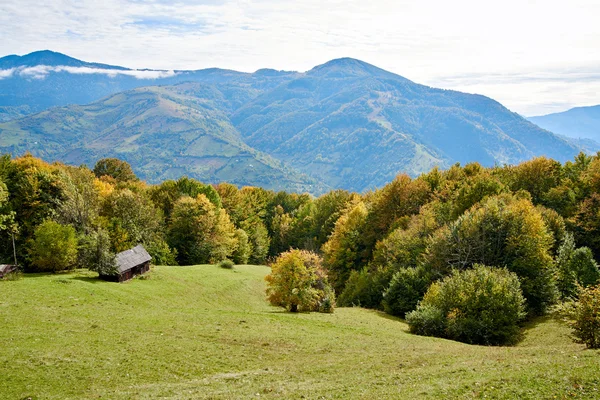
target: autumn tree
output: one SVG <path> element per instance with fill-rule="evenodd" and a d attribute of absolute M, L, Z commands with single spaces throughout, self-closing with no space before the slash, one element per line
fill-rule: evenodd
<path fill-rule="evenodd" d="M 328 283 L 326 274 L 321 264 L 321 258 L 316 254 L 302 250 L 291 250 L 281 254 L 271 266 L 271 273 L 265 277 L 268 286 L 266 291 L 268 300 L 272 305 L 286 308 L 289 312 L 308 311 L 333 312 L 335 301 L 333 291 Z"/>
<path fill-rule="evenodd" d="M 69 225 L 62 225 L 52 220 L 48 220 L 36 227 L 33 237 L 29 244 L 29 256 L 35 271 L 41 271 L 54 272 L 74 268 L 77 260 L 77 239 L 75 229 Z"/>
<path fill-rule="evenodd" d="M 237 246 L 235 229 L 224 209 L 217 209 L 204 194 L 200 194 L 195 198 L 185 196 L 179 199 L 174 206 L 171 221 L 168 228 L 168 240 L 170 245 L 177 250 L 179 264 L 186 265 L 211 262 L 212 263 L 231 257 Z"/>
<path fill-rule="evenodd" d="M 97 161 L 92 172 L 99 178 L 105 176 L 109 176 L 119 182 L 133 181 L 138 179 L 132 169 L 129 163 L 115 158 L 105 158 Z"/>
<path fill-rule="evenodd" d="M 365 265 L 367 260 L 363 259 L 364 249 L 362 242 L 362 235 L 367 219 L 368 212 L 365 204 L 360 200 L 349 206 L 347 210 L 338 220 L 328 242 L 323 246 L 324 259 L 324 263 L 333 286 L 337 294 L 341 293 L 348 278 L 352 270 L 359 270 Z"/>
<path fill-rule="evenodd" d="M 461 270 L 470 268 L 478 263 L 496 267 L 505 267 L 519 276 L 523 292 L 531 312 L 535 314 L 542 314 L 555 301 L 556 289 L 553 278 L 553 263 L 549 251 L 552 244 L 552 239 L 541 215 L 528 199 L 504 195 L 491 198 L 467 212 L 453 223 L 436 231 L 428 244 L 425 257 L 425 264 L 435 276 L 443 277 L 455 269 Z"/>

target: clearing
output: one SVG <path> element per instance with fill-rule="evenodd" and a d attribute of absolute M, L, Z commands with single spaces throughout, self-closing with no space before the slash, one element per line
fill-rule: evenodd
<path fill-rule="evenodd" d="M 156 267 L 148 277 L 121 284 L 99 281 L 92 272 L 81 271 L 65 274 L 27 274 L 21 280 L 0 282 L 0 399 L 154 399 L 323 398 L 328 399 L 503 398 L 507 399 L 600 398 L 600 353 L 570 342 L 568 326 L 550 319 L 541 319 L 527 326 L 525 339 L 516 347 L 482 347 L 408 334 L 405 322 L 379 312 L 356 308 L 339 308 L 332 314 L 291 314 L 268 305 L 264 295 L 266 266 L 236 266 L 233 271 L 205 265 L 190 267 Z"/>

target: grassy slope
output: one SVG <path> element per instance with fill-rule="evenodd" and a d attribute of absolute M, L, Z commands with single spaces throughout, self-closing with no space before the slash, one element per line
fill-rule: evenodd
<path fill-rule="evenodd" d="M 266 267 L 244 266 L 231 271 L 211 266 L 191 267 L 156 267 L 150 278 L 121 284 L 102 282 L 85 272 L 62 275 L 30 275 L 19 281 L 0 282 L 0 398 L 71 399 L 96 398 L 124 399 L 163 398 L 338 398 L 507 398 L 597 398 L 600 394 L 599 353 L 571 343 L 567 327 L 547 319 L 529 327 L 524 341 L 515 348 L 489 348 L 409 335 L 405 323 L 377 312 L 360 309 L 339 309 L 332 315 L 286 313 L 265 304 L 263 277 L 268 271 Z"/>

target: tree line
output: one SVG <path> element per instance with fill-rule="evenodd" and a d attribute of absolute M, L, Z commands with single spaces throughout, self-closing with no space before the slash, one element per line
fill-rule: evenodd
<path fill-rule="evenodd" d="M 514 314 L 518 319 L 543 314 L 559 300 L 576 295 L 578 287 L 596 285 L 600 276 L 595 260 L 600 256 L 600 156 L 581 154 L 565 164 L 542 157 L 515 165 L 486 168 L 476 163 L 453 166 L 446 170 L 434 169 L 413 179 L 403 173 L 383 187 L 361 194 L 336 189 L 316 198 L 308 194 L 276 192 L 256 187 L 239 187 L 226 183 L 211 185 L 186 177 L 151 185 L 139 180 L 126 162 L 116 159 L 101 159 L 92 169 L 45 162 L 28 154 L 15 158 L 5 155 L 0 159 L 0 257 L 5 263 L 14 259 L 13 240 L 19 264 L 27 271 L 57 271 L 78 267 L 100 271 L 109 267 L 113 254 L 143 243 L 157 264 L 180 265 L 221 262 L 262 264 L 287 251 L 291 263 L 310 258 L 310 265 L 319 265 L 316 281 L 323 283 L 325 273 L 340 306 L 359 305 L 407 318 L 411 314 L 416 328 L 427 314 L 436 329 L 428 333 L 445 336 L 457 329 L 457 316 L 448 317 L 450 309 L 440 318 L 440 298 L 450 299 L 457 294 L 448 288 L 457 283 L 488 282 L 490 290 L 497 284 L 511 293 Z M 294 249 L 315 253 L 323 259 L 315 262 L 307 253 L 288 253 Z M 523 302 L 511 289 L 516 277 Z M 499 269 L 491 277 L 483 267 Z M 329 303 L 334 294 L 323 290 Z M 271 298 L 284 298 L 272 292 Z"/>

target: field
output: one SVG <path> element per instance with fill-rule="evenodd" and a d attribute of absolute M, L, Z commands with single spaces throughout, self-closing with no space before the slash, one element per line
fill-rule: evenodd
<path fill-rule="evenodd" d="M 232 271 L 213 266 L 155 267 L 147 279 L 138 279 L 122 284 L 99 281 L 94 274 L 82 271 L 65 274 L 26 275 L 21 280 L 0 282 L 0 399 L 186 399 L 289 398 L 324 399 L 502 398 L 511 399 L 600 398 L 600 353 L 572 343 L 566 326 L 551 319 L 540 319 L 526 328 L 524 340 L 517 347 L 482 347 L 411 335 L 404 322 L 381 313 L 357 308 L 340 308 L 333 314 L 290 314 L 268 305 L 264 298 L 264 276 L 269 269 L 258 266 L 238 266 Z"/>

